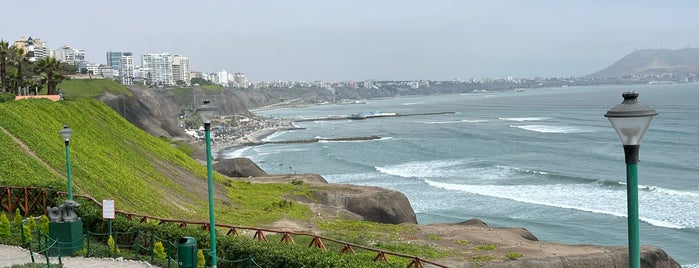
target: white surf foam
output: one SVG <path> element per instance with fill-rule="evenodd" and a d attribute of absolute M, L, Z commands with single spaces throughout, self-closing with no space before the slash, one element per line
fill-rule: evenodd
<path fill-rule="evenodd" d="M 547 120 L 552 118 L 549 117 L 515 117 L 511 118 L 498 118 L 499 120 L 510 121 L 524 122 L 525 121 L 542 121 Z"/>
<path fill-rule="evenodd" d="M 510 127 L 515 128 L 523 129 L 524 130 L 542 133 L 580 133 L 595 132 L 591 129 L 588 129 L 579 127 L 571 126 L 560 126 L 538 125 L 510 125 Z"/>
<path fill-rule="evenodd" d="M 596 183 L 578 184 L 523 185 L 471 185 L 440 182 L 432 180 L 424 180 L 431 186 L 443 189 L 466 192 L 474 194 L 506 199 L 524 203 L 583 211 L 620 217 L 627 217 L 625 188 L 617 187 L 608 187 Z M 696 198 L 685 195 L 670 195 L 660 191 L 643 191 L 639 194 L 640 220 L 655 226 L 678 229 L 699 227 L 699 202 Z"/>

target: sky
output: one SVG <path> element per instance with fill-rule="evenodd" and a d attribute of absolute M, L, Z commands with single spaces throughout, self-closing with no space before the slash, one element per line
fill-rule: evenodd
<path fill-rule="evenodd" d="M 245 73 L 250 81 L 296 80 L 311 81 L 418 80 L 441 80 L 515 77 L 519 78 L 584 76 L 600 70 L 637 49 L 676 49 L 699 46 L 699 3 L 691 0 L 540 1 L 354 0 L 296 0 L 240 1 L 208 0 L 186 1 L 181 0 L 109 1 L 81 0 L 34 0 L 30 1 L 4 1 L 0 8 L 0 39 L 12 42 L 22 37 L 39 38 L 53 49 L 65 45 L 85 50 L 88 62 L 106 64 L 106 51 L 126 51 L 134 53 L 136 65 L 140 65 L 141 55 L 149 53 L 180 54 L 189 57 L 192 70 L 207 72 L 227 71 Z"/>

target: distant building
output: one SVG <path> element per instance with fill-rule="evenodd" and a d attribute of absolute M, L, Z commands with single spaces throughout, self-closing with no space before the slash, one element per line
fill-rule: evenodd
<path fill-rule="evenodd" d="M 49 50 L 46 43 L 41 41 L 39 38 L 34 39 L 31 37 L 28 38 L 22 37 L 20 39 L 14 42 L 14 47 L 24 49 L 24 54 L 28 57 L 29 61 L 34 62 L 45 58 L 49 56 Z"/>
<path fill-rule="evenodd" d="M 215 82 L 220 85 L 224 87 L 228 87 L 229 79 L 228 80 L 229 74 L 226 70 L 221 70 L 223 71 L 217 72 L 217 78 Z"/>
<path fill-rule="evenodd" d="M 134 71 L 133 56 L 131 52 L 124 52 L 121 56 L 119 60 L 119 67 L 118 71 L 119 81 L 124 85 L 132 85 L 134 80 Z"/>
<path fill-rule="evenodd" d="M 74 49 L 66 45 L 58 49 L 57 49 L 55 54 L 57 59 L 63 62 L 70 64 L 75 65 L 79 70 L 87 67 L 87 63 L 85 60 L 85 51 L 83 50 Z"/>
<path fill-rule="evenodd" d="M 234 74 L 234 80 L 236 84 L 237 88 L 238 87 L 244 88 L 248 86 L 248 81 L 244 73 L 238 72 Z"/>
<path fill-rule="evenodd" d="M 146 54 L 142 56 L 142 69 L 144 77 L 143 78 L 147 85 L 155 85 L 170 86 L 174 85 L 172 65 L 172 56 L 167 53 L 163 53 L 161 54 Z"/>
<path fill-rule="evenodd" d="M 183 81 L 186 85 L 190 85 L 191 79 L 190 73 L 191 69 L 189 58 L 181 55 L 174 55 L 172 58 L 172 63 L 173 79 L 175 82 L 179 81 Z"/>

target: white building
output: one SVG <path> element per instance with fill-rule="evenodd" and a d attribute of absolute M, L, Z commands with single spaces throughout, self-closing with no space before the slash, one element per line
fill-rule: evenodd
<path fill-rule="evenodd" d="M 190 85 L 191 79 L 190 72 L 191 74 L 191 69 L 190 65 L 189 58 L 181 55 L 173 55 L 172 60 L 173 78 L 174 82 L 183 81 L 186 85 Z"/>
<path fill-rule="evenodd" d="M 217 79 L 215 82 L 220 85 L 224 87 L 228 87 L 229 79 L 228 80 L 229 74 L 226 70 L 221 70 L 223 71 L 217 72 Z"/>
<path fill-rule="evenodd" d="M 248 86 L 248 81 L 244 73 L 238 72 L 234 74 L 234 80 L 236 84 L 236 87 L 244 88 Z"/>
<path fill-rule="evenodd" d="M 85 51 L 83 50 L 74 49 L 66 45 L 58 49 L 57 49 L 55 54 L 57 59 L 63 62 L 74 65 L 80 69 L 87 67 L 87 63 L 85 60 Z"/>
<path fill-rule="evenodd" d="M 133 84 L 134 76 L 134 72 L 133 55 L 129 52 L 124 52 L 120 58 L 119 69 L 118 74 L 119 72 L 119 78 L 120 82 L 124 85 L 129 85 Z"/>
<path fill-rule="evenodd" d="M 142 56 L 143 79 L 147 85 L 153 85 L 170 86 L 174 85 L 172 65 L 172 56 L 167 53 L 163 53 L 161 54 L 146 54 Z"/>

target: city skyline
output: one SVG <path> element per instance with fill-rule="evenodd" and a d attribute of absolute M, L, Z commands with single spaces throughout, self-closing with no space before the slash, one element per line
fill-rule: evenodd
<path fill-rule="evenodd" d="M 25 37 L 41 38 L 51 49 L 66 45 L 85 50 L 87 62 L 106 64 L 106 51 L 131 51 L 136 59 L 147 53 L 183 54 L 189 57 L 193 71 L 212 72 L 223 70 L 246 73 L 251 81 L 297 80 L 354 81 L 371 80 L 439 80 L 510 77 L 557 77 L 584 76 L 606 67 L 635 49 L 699 47 L 699 6 L 690 1 L 589 1 L 583 2 L 561 1 L 538 1 L 522 3 L 514 1 L 493 1 L 478 3 L 451 1 L 397 1 L 332 3 L 323 1 L 228 3 L 209 0 L 195 2 L 177 1 L 123 1 L 115 5 L 103 5 L 98 2 L 70 0 L 58 5 L 46 0 L 38 0 L 30 10 L 22 2 L 3 3 L 5 10 L 29 10 L 35 13 L 9 12 L 0 18 L 0 24 L 14 26 L 0 30 L 0 38 L 10 42 Z"/>

